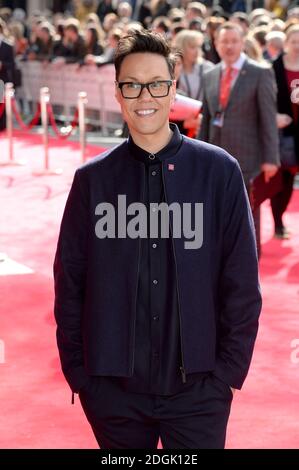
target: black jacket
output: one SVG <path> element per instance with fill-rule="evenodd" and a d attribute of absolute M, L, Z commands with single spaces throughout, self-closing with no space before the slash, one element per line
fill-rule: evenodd
<path fill-rule="evenodd" d="M 0 47 L 0 60 L 1 64 L 0 73 L 0 78 L 4 83 L 9 82 L 14 82 L 14 78 L 15 64 L 13 46 L 4 40 L 1 40 Z"/>
<path fill-rule="evenodd" d="M 163 161 L 162 166 L 165 194 L 168 203 L 202 202 L 204 207 L 203 246 L 197 249 L 185 249 L 184 238 L 173 238 L 179 298 L 183 366 L 186 373 L 210 371 L 232 387 L 241 388 L 247 374 L 257 333 L 261 302 L 258 278 L 258 267 L 251 211 L 239 166 L 236 160 L 220 148 L 185 137 L 178 151 Z M 144 165 L 132 157 L 126 141 L 87 163 L 76 172 L 63 217 L 54 265 L 55 289 L 55 314 L 57 325 L 57 338 L 63 372 L 72 390 L 77 391 L 86 384 L 89 375 L 98 375 L 132 377 L 133 372 L 137 285 L 139 265 L 140 238 L 96 238 L 95 226 L 99 218 L 94 211 L 99 202 L 108 202 L 117 207 L 118 195 L 126 195 L 127 203 L 142 201 L 145 173 Z"/>

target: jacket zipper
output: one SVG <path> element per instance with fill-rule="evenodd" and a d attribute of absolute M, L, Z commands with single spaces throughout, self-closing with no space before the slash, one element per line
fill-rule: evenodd
<path fill-rule="evenodd" d="M 183 351 L 182 334 L 181 312 L 180 311 L 180 300 L 178 284 L 178 275 L 177 264 L 176 253 L 174 244 L 173 233 L 171 223 L 169 223 L 171 231 L 171 235 L 173 251 L 175 264 L 176 274 L 176 286 L 178 301 L 178 309 L 180 328 L 180 335 L 181 355 L 181 359 L 182 363 L 180 367 L 181 374 L 183 383 L 186 383 L 186 375 L 184 361 Z M 169 207 L 168 202 L 164 174 L 164 168 L 162 163 L 162 176 L 164 189 L 165 197 L 166 202 Z"/>
<path fill-rule="evenodd" d="M 135 341 L 136 321 L 137 302 L 138 286 L 140 267 L 140 263 L 141 243 L 141 239 L 139 236 L 138 243 L 138 259 L 136 283 L 135 296 L 135 302 L 134 300 L 135 309 L 133 327 L 133 333 L 132 337 L 133 337 L 132 341 L 133 345 L 132 346 L 133 352 L 131 369 L 131 373 L 133 376 L 134 372 L 135 351 Z M 145 185 L 145 168 L 143 164 L 143 182 L 142 199 L 144 203 Z"/>

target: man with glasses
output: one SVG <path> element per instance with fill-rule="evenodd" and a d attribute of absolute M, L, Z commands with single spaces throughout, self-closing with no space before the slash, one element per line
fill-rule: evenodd
<path fill-rule="evenodd" d="M 258 326 L 261 303 L 257 269 L 257 258 L 251 213 L 239 166 L 235 159 L 219 148 L 182 136 L 175 125 L 169 122 L 170 107 L 175 98 L 174 59 L 168 44 L 161 35 L 144 31 L 121 38 L 115 57 L 116 80 L 115 94 L 129 129 L 129 137 L 123 143 L 101 155 L 77 170 L 64 212 L 54 265 L 55 285 L 55 315 L 57 323 L 57 340 L 63 372 L 73 392 L 78 394 L 100 448 L 156 449 L 160 436 L 163 448 L 223 448 L 234 388 L 241 389 L 249 368 Z M 196 247 L 185 242 L 189 239 L 186 222 L 188 214 L 195 228 L 194 239 L 201 233 L 201 243 Z M 158 232 L 152 232 L 152 219 L 159 212 Z M 124 217 L 119 202 L 126 198 L 128 218 Z M 201 225 L 197 224 L 197 208 L 202 208 Z M 168 213 L 162 210 L 162 206 L 173 209 Z M 115 230 L 113 215 L 118 222 Z M 169 227 L 168 236 L 162 231 Z"/>

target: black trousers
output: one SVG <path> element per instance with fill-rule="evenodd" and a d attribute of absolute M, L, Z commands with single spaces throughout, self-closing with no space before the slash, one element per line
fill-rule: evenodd
<path fill-rule="evenodd" d="M 293 187 L 295 175 L 291 172 L 287 170 L 282 170 L 282 182 L 283 184 L 282 191 L 276 194 L 271 200 L 271 207 L 275 226 L 275 230 L 279 230 L 283 228 L 283 224 L 282 217 L 287 208 L 291 198 L 293 191 Z"/>
<path fill-rule="evenodd" d="M 182 392 L 167 396 L 127 392 L 123 390 L 117 377 L 93 377 L 88 385 L 79 394 L 81 404 L 99 445 L 103 449 L 156 449 L 160 438 L 164 449 L 183 449 L 224 448 L 225 444 L 226 431 L 233 395 L 229 386 L 211 374 L 209 374 L 196 382 L 186 386 Z"/>

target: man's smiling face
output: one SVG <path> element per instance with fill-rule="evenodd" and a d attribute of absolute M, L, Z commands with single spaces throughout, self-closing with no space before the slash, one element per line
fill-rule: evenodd
<path fill-rule="evenodd" d="M 133 138 L 138 135 L 138 140 L 144 136 L 147 140 L 150 135 L 159 140 L 159 136 L 163 136 L 169 132 L 169 115 L 171 103 L 174 101 L 175 93 L 175 82 L 170 88 L 168 96 L 160 98 L 155 98 L 151 96 L 148 90 L 144 88 L 139 98 L 131 99 L 123 98 L 120 90 L 116 84 L 115 97 L 120 104 L 124 120 L 126 121 Z M 163 56 L 155 53 L 142 53 L 130 53 L 122 62 L 119 73 L 118 82 L 133 82 L 146 83 L 161 80 L 171 80 L 170 74 L 166 60 Z"/>

